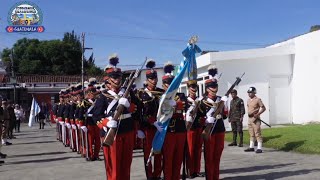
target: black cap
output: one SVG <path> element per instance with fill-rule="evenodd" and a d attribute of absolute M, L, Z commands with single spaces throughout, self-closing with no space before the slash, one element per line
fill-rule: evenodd
<path fill-rule="evenodd" d="M 250 87 L 247 92 L 248 93 L 256 93 L 256 88 L 254 87 Z"/>

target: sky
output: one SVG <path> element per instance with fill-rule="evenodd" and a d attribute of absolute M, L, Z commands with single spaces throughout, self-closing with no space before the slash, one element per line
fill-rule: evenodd
<path fill-rule="evenodd" d="M 0 50 L 6 47 L 10 48 L 19 39 L 24 37 L 44 40 L 61 39 L 64 32 L 70 32 L 74 30 L 77 34 L 86 33 L 86 47 L 94 48 L 85 53 L 88 58 L 93 51 L 98 66 L 105 67 L 108 63 L 108 56 L 114 53 L 118 53 L 120 60 L 119 66 L 125 68 L 129 65 L 140 65 L 146 57 L 154 59 L 159 67 L 166 62 L 171 61 L 178 64 L 183 58 L 181 53 L 186 47 L 189 38 L 193 35 L 199 36 L 198 46 L 203 50 L 215 50 L 222 51 L 259 48 L 279 42 L 307 32 L 312 25 L 320 24 L 320 1 L 314 0 L 208 0 L 178 0 L 174 1 L 164 0 L 160 1 L 148 0 L 110 0 L 106 1 L 98 0 L 29 0 L 39 6 L 43 14 L 43 25 L 45 29 L 45 33 L 35 33 L 26 35 L 15 33 L 6 33 L 5 28 L 8 24 L 7 18 L 10 8 L 19 1 L 13 0 L 0 0 Z"/>

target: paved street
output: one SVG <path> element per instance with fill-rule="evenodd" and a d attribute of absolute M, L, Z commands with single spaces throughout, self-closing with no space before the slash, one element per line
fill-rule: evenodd
<path fill-rule="evenodd" d="M 48 127 L 48 123 L 44 130 L 39 130 L 36 124 L 32 129 L 23 124 L 21 133 L 16 133 L 16 139 L 11 140 L 13 145 L 3 147 L 3 153 L 9 154 L 6 160 L 5 158 L 6 163 L 0 166 L 0 180 L 40 180 L 71 179 L 82 180 L 86 179 L 99 180 L 105 179 L 104 165 L 102 161 L 88 162 L 77 154 L 72 152 L 69 148 L 64 147 L 61 143 L 56 140 L 54 127 Z M 226 180 L 233 179 L 304 179 L 308 180 L 313 179 L 319 179 L 320 175 L 320 156 L 316 155 L 304 155 L 293 153 L 281 152 L 270 149 L 265 150 L 263 154 L 256 155 L 255 153 L 243 153 L 244 148 L 232 147 L 234 148 L 226 147 L 223 154 L 221 165 L 221 178 Z M 145 179 L 142 156 L 141 151 L 135 151 L 131 172 L 133 180 L 141 180 Z"/>

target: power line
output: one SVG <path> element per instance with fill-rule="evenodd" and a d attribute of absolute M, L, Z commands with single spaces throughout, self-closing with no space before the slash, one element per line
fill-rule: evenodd
<path fill-rule="evenodd" d="M 167 38 L 155 37 L 137 36 L 121 35 L 109 34 L 90 32 L 85 33 L 89 36 L 94 36 L 101 37 L 118 39 L 137 40 L 146 40 L 157 41 L 176 42 L 187 42 L 187 40 L 185 39 Z M 200 41 L 200 43 L 205 44 L 226 45 L 224 46 L 242 46 L 261 47 L 265 47 L 269 45 L 267 44 L 256 43 L 248 42 L 236 42 L 216 41 L 210 41 L 202 40 L 204 41 Z M 48 37 L 49 34 L 55 37 L 60 37 L 61 34 L 61 40 L 62 38 L 62 37 L 65 32 L 50 32 L 46 31 L 42 34 L 47 37 Z M 5 32 L 0 32 L 1 33 L 7 33 Z"/>

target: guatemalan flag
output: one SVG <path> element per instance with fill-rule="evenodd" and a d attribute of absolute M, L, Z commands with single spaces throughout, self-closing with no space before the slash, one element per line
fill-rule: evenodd
<path fill-rule="evenodd" d="M 173 114 L 174 108 L 170 105 L 170 101 L 174 100 L 178 89 L 184 76 L 187 70 L 188 80 L 197 80 L 197 68 L 196 63 L 195 54 L 201 52 L 201 50 L 196 44 L 198 37 L 193 35 L 189 41 L 187 48 L 182 52 L 184 58 L 181 62 L 176 75 L 167 90 L 162 96 L 160 100 L 159 107 L 157 115 L 157 124 L 162 126 L 163 130 L 161 132 L 157 131 L 154 137 L 152 144 L 152 153 L 160 153 L 164 142 L 167 131 L 167 128 Z"/>
<path fill-rule="evenodd" d="M 40 107 L 35 99 L 36 98 L 33 98 L 31 107 L 29 119 L 29 124 L 28 122 L 29 127 L 33 127 L 32 126 L 35 121 L 36 114 L 37 116 L 40 112 Z"/>

